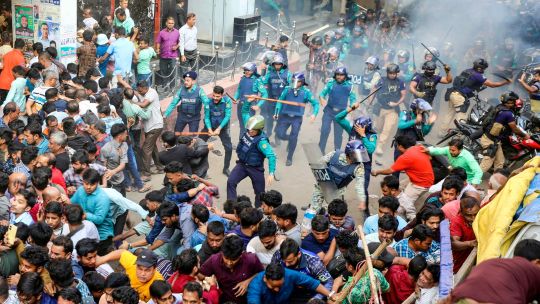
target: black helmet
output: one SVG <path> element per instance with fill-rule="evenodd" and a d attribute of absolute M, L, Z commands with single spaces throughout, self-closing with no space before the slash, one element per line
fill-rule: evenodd
<path fill-rule="evenodd" d="M 337 26 L 344 26 L 346 22 L 345 18 L 344 17 L 340 17 L 340 19 L 339 17 L 336 23 Z"/>
<path fill-rule="evenodd" d="M 396 74 L 400 72 L 400 69 L 398 65 L 394 63 L 390 63 L 387 67 L 386 69 L 387 73 L 387 74 L 392 73 L 396 73 Z"/>
<path fill-rule="evenodd" d="M 488 63 L 485 59 L 481 58 L 477 58 L 473 63 L 473 69 L 479 72 L 485 72 L 483 71 L 489 67 Z"/>
<path fill-rule="evenodd" d="M 432 71 L 436 70 L 437 67 L 435 62 L 433 61 L 426 61 L 422 66 L 422 70 L 434 70 Z"/>
<path fill-rule="evenodd" d="M 505 91 L 500 97 L 500 101 L 503 105 L 504 104 L 510 101 L 517 101 L 519 98 L 518 94 L 512 91 Z"/>
<path fill-rule="evenodd" d="M 312 38 L 311 42 L 316 45 L 321 45 L 323 44 L 323 40 L 321 36 L 316 36 Z"/>

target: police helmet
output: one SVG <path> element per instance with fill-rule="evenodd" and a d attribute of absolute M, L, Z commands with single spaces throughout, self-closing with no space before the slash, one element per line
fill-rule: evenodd
<path fill-rule="evenodd" d="M 354 120 L 354 125 L 358 125 L 365 128 L 365 132 L 368 133 L 372 132 L 372 127 L 373 123 L 371 117 L 361 116 Z"/>
<path fill-rule="evenodd" d="M 409 51 L 405 50 L 400 50 L 397 52 L 397 56 L 400 58 L 405 58 L 406 63 L 409 60 L 410 56 Z"/>
<path fill-rule="evenodd" d="M 379 59 L 375 56 L 370 56 L 370 58 L 369 56 L 365 62 L 367 64 L 371 64 L 375 66 L 375 68 L 378 68 L 379 66 Z"/>
<path fill-rule="evenodd" d="M 346 67 L 342 67 L 344 66 L 340 67 L 339 67 L 335 69 L 334 74 L 334 78 L 337 75 L 345 75 L 346 79 L 348 76 L 348 75 Z"/>
<path fill-rule="evenodd" d="M 311 42 L 315 45 L 321 45 L 323 44 L 323 40 L 321 36 L 316 36 L 312 38 Z"/>
<path fill-rule="evenodd" d="M 367 150 L 361 140 L 352 140 L 347 143 L 347 144 L 345 148 L 345 153 L 351 162 L 355 163 L 366 162 L 370 160 Z"/>
<path fill-rule="evenodd" d="M 296 84 L 299 80 L 300 81 L 305 85 L 307 86 L 307 85 L 304 73 L 300 72 L 295 72 L 297 73 L 294 73 L 292 78 L 294 83 L 294 86 L 292 87 L 296 88 Z"/>
<path fill-rule="evenodd" d="M 252 71 L 250 72 L 256 73 L 257 69 L 256 63 L 248 62 L 244 64 L 243 63 L 242 67 L 244 71 Z"/>
<path fill-rule="evenodd" d="M 396 73 L 396 74 L 400 72 L 400 69 L 398 65 L 394 63 L 390 63 L 387 67 L 386 69 L 387 73 L 388 74 L 392 73 Z"/>
<path fill-rule="evenodd" d="M 418 108 L 419 109 L 422 111 L 430 111 L 432 110 L 432 106 L 425 100 L 421 98 L 415 98 L 411 103 L 410 107 L 411 111 L 416 112 Z"/>
<path fill-rule="evenodd" d="M 324 36 L 326 37 L 324 38 L 328 37 L 333 39 L 334 37 L 335 39 L 335 32 L 331 30 L 326 32 L 325 32 Z"/>
<path fill-rule="evenodd" d="M 278 53 L 274 56 L 274 57 L 272 61 L 272 64 L 282 64 L 283 66 L 284 62 L 284 59 L 282 55 Z"/>
<path fill-rule="evenodd" d="M 337 26 L 344 26 L 346 22 L 345 18 L 344 17 L 340 17 L 340 19 L 339 17 L 336 23 Z"/>
<path fill-rule="evenodd" d="M 246 124 L 246 129 L 249 130 L 261 130 L 263 129 L 265 125 L 265 121 L 263 116 L 261 115 L 255 115 L 251 117 L 250 117 Z"/>
<path fill-rule="evenodd" d="M 510 101 L 515 101 L 517 106 L 517 100 L 519 100 L 519 98 L 518 94 L 513 91 L 505 91 L 500 97 L 500 102 L 503 104 L 505 104 L 509 102 Z"/>
<path fill-rule="evenodd" d="M 485 59 L 481 58 L 477 58 L 473 63 L 473 69 L 479 72 L 482 72 L 489 67 L 488 63 Z"/>
<path fill-rule="evenodd" d="M 428 47 L 429 51 L 427 50 L 425 51 L 424 56 L 424 57 L 428 55 L 433 55 L 431 54 L 432 52 L 436 57 L 440 57 L 440 53 L 439 53 L 438 49 L 437 49 L 434 47 Z M 431 51 L 431 53 L 429 52 Z"/>
<path fill-rule="evenodd" d="M 388 54 L 388 58 L 391 60 L 395 57 L 396 53 L 395 49 L 391 48 L 387 48 L 383 50 L 384 55 L 385 54 Z"/>
<path fill-rule="evenodd" d="M 345 29 L 343 27 L 339 27 L 341 28 L 337 28 L 334 32 L 335 32 L 335 36 L 336 35 L 344 36 L 345 34 Z"/>
<path fill-rule="evenodd" d="M 435 62 L 431 61 L 425 61 L 422 66 L 422 70 L 426 71 L 427 70 L 431 71 L 435 71 L 437 67 Z"/>
<path fill-rule="evenodd" d="M 273 62 L 274 58 L 278 53 L 274 51 L 265 51 L 261 60 L 267 65 L 269 65 Z"/>
<path fill-rule="evenodd" d="M 339 51 L 336 47 L 332 47 L 328 49 L 327 53 L 330 55 L 339 56 Z"/>

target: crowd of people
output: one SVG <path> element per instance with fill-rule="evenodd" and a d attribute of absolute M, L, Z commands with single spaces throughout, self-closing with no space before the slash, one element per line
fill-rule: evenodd
<path fill-rule="evenodd" d="M 502 147 L 511 134 L 528 140 L 531 136 L 516 123 L 525 100 L 535 112 L 540 101 L 540 69 L 523 76 L 518 82 L 531 96 L 496 91 L 500 104 L 485 113 L 488 118 L 480 127 L 481 158 L 468 151 L 463 138 L 455 137 L 442 146 L 427 145 L 426 138 L 435 126 L 444 137 L 454 120 L 469 120 L 470 100 L 484 87 L 496 88 L 510 84 L 510 76 L 499 82 L 483 76 L 490 65 L 502 75 L 511 75 L 518 61 L 514 40 L 506 37 L 501 47 L 491 51 L 480 38 L 460 58 L 448 42 L 441 51 L 429 46 L 418 71 L 406 47 L 412 35 L 406 13 L 350 6 L 348 16 L 339 18 L 335 27 L 320 37 L 306 32 L 301 39 L 310 52 L 305 71 L 289 71 L 289 37 L 283 35 L 264 56 L 263 63 L 249 62 L 242 64 L 243 73 L 234 96 L 218 85 L 208 95 L 198 83 L 194 68 L 197 50 L 196 14 L 185 11 L 181 0 L 154 42 L 141 34 L 130 14 L 128 0 L 122 0 L 110 17 L 96 21 L 92 7 L 84 7 L 76 63 L 61 64 L 56 46 L 10 38 L 9 18 L 1 19 L 0 128 L 0 261 L 0 303 L 102 303 L 125 304 L 150 303 L 352 303 L 401 303 L 413 295 L 416 303 L 455 302 L 528 303 L 540 296 L 540 241 L 526 238 L 515 246 L 513 258 L 483 262 L 445 298 L 439 295 L 439 282 L 449 279 L 440 256 L 450 255 L 453 274 L 457 273 L 478 244 L 473 225 L 476 217 L 511 177 Z M 285 167 L 292 167 L 304 116 L 312 122 L 323 112 L 318 148 L 322 156 L 310 202 L 304 215 L 279 190 L 266 188 L 276 180 L 277 150 L 287 141 Z M 219 187 L 208 178 L 209 162 L 208 153 L 222 154 L 209 139 L 219 137 L 225 151 L 222 172 L 227 178 L 225 203 L 218 209 Z M 182 62 L 182 83 L 164 112 L 155 85 L 175 90 L 176 60 Z M 249 176 L 254 196 L 238 195 L 237 185 Z M 288 13 L 287 1 L 265 1 L 266 8 Z M 239 140 L 230 137 L 234 106 L 239 124 Z M 368 189 L 380 194 L 370 215 Z M 153 190 L 149 182 L 164 175 L 163 188 Z M 153 79 L 152 58 L 159 58 L 159 79 Z M 354 181 L 355 199 L 344 200 L 348 185 Z M 384 151 L 394 148 L 392 165 L 385 166 Z M 145 198 L 135 203 L 127 197 L 129 192 L 143 193 Z M 128 221 L 129 212 L 138 214 L 142 221 L 134 226 Z M 172 131 L 165 126 L 166 117 L 177 115 Z M 352 217 L 351 206 L 359 207 L 363 218 Z M 333 127 L 333 150 L 325 147 Z M 357 84 L 350 76 L 355 69 L 362 78 Z M 236 146 L 236 162 L 231 170 L 234 142 Z M 436 87 L 447 84 L 445 95 Z M 349 137 L 343 146 L 343 132 Z"/>

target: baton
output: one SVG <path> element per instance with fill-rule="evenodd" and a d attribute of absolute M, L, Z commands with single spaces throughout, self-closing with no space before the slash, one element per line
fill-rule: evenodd
<path fill-rule="evenodd" d="M 330 27 L 330 25 L 328 24 L 325 25 L 311 32 L 307 33 L 308 38 L 309 37 L 323 30 L 325 30 L 325 29 Z"/>
<path fill-rule="evenodd" d="M 360 101 L 354 103 L 351 109 L 354 110 L 359 107 L 360 103 L 361 104 L 373 95 L 379 91 L 382 87 L 383 86 L 379 87 L 374 91 L 370 93 L 370 94 Z"/>
<path fill-rule="evenodd" d="M 245 95 L 245 97 L 250 98 L 258 99 L 267 101 L 281 103 L 296 106 L 306 107 L 306 104 L 304 103 L 290 101 L 282 100 L 275 99 L 265 98 L 255 95 Z"/>
<path fill-rule="evenodd" d="M 226 95 L 227 96 L 231 99 L 234 104 L 237 104 L 238 102 L 239 101 L 235 99 L 227 92 L 225 93 Z"/>
<path fill-rule="evenodd" d="M 511 82 L 513 81 L 506 76 L 501 73 L 495 72 L 493 73 L 491 73 L 495 76 L 503 79 L 510 83 Z"/>
<path fill-rule="evenodd" d="M 427 46 L 422 43 L 420 43 L 433 57 L 434 58 L 442 64 L 443 66 L 446 65 L 442 60 L 433 53 Z"/>
<path fill-rule="evenodd" d="M 201 135 L 210 135 L 210 133 L 208 132 L 180 132 L 179 135 L 182 136 L 190 136 L 194 135 L 192 136 Z"/>

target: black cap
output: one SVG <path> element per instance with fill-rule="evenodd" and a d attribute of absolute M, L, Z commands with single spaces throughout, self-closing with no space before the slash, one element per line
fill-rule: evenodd
<path fill-rule="evenodd" d="M 136 263 L 136 265 L 147 267 L 152 267 L 157 265 L 158 258 L 156 254 L 151 250 L 147 249 L 143 249 L 137 258 Z"/>
<path fill-rule="evenodd" d="M 190 78 L 194 80 L 198 79 L 197 78 L 197 73 L 194 71 L 189 71 L 185 73 L 184 73 L 182 77 L 183 78 L 189 77 Z"/>
<path fill-rule="evenodd" d="M 384 266 L 388 267 L 392 264 L 394 257 L 393 255 L 389 253 L 385 248 L 381 253 L 377 259 L 381 261 L 386 265 Z M 376 242 L 372 242 L 368 244 L 368 249 L 371 254 L 373 254 L 380 245 L 382 243 Z"/>

